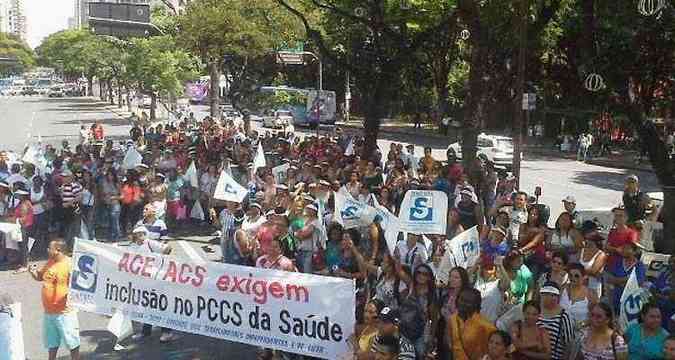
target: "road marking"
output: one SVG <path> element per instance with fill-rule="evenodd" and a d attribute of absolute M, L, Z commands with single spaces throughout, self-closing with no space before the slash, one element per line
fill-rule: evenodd
<path fill-rule="evenodd" d="M 177 242 L 179 245 L 184 251 L 190 260 L 196 263 L 204 263 L 207 261 L 204 257 L 200 255 L 200 253 L 191 246 L 188 242 L 183 240 L 180 240 Z"/>

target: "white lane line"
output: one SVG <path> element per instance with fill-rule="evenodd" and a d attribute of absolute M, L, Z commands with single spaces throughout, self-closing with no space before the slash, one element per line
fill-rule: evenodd
<path fill-rule="evenodd" d="M 202 256 L 201 256 L 199 252 L 192 247 L 188 242 L 183 240 L 180 240 L 177 242 L 179 245 L 184 251 L 190 260 L 196 263 L 206 263 L 207 260 Z"/>

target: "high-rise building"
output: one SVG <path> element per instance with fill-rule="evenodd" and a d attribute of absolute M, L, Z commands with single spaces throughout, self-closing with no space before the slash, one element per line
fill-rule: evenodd
<path fill-rule="evenodd" d="M 27 34 L 27 24 L 23 2 L 25 0 L 0 0 L 0 31 L 13 34 L 25 41 Z"/>

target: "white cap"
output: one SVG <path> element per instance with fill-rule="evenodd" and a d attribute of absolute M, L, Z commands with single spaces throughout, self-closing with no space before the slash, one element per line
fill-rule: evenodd
<path fill-rule="evenodd" d="M 566 196 L 562 201 L 564 202 L 577 204 L 576 203 L 576 201 L 574 197 L 570 195 Z"/>

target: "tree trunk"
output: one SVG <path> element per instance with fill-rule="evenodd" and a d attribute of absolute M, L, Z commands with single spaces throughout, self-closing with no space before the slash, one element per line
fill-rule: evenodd
<path fill-rule="evenodd" d="M 665 143 L 659 136 L 658 131 L 655 126 L 651 121 L 647 120 L 639 105 L 631 102 L 629 95 L 624 95 L 624 103 L 628 104 L 627 109 L 627 114 L 632 123 L 637 129 L 639 137 L 647 147 L 650 160 L 656 176 L 662 188 L 664 196 L 664 202 L 662 206 L 661 211 L 664 228 L 663 237 L 659 243 L 655 244 L 655 248 L 659 252 L 670 254 L 675 254 L 675 215 L 675 160 L 670 158 Z"/>
<path fill-rule="evenodd" d="M 123 99 L 122 94 L 122 86 L 120 82 L 117 83 L 118 97 L 118 108 L 122 108 L 123 105 L 121 104 L 123 103 L 122 100 Z"/>
<path fill-rule="evenodd" d="M 93 96 L 93 77 L 91 76 L 89 77 L 87 77 L 87 88 L 86 95 L 89 96 Z"/>
<path fill-rule="evenodd" d="M 151 99 L 150 114 L 150 120 L 153 121 L 156 119 L 157 96 L 153 91 L 150 95 Z"/>
<path fill-rule="evenodd" d="M 219 113 L 219 100 L 220 96 L 219 92 L 220 78 L 220 71 L 217 60 L 212 60 L 209 64 L 210 88 L 209 96 L 210 100 L 210 114 L 212 118 L 218 117 Z"/>
<path fill-rule="evenodd" d="M 110 105 L 114 105 L 113 87 L 111 78 L 107 81 L 108 95 Z"/>

